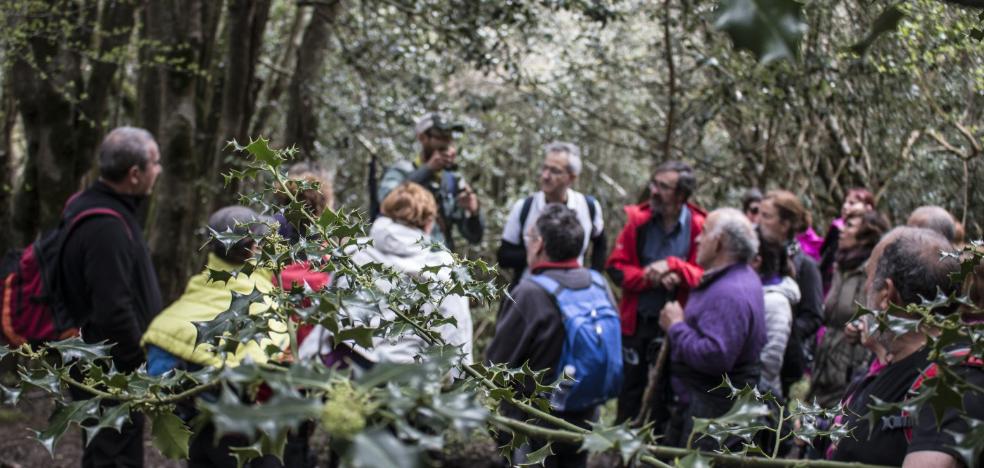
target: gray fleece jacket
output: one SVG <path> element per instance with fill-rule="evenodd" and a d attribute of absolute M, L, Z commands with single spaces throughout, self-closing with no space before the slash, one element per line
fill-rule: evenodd
<path fill-rule="evenodd" d="M 765 309 L 765 317 L 767 341 L 760 354 L 762 366 L 761 371 L 760 383 L 778 396 L 782 396 L 782 388 L 780 378 L 780 373 L 787 344 L 791 332 L 793 319 L 792 314 L 792 309 L 799 301 L 801 296 L 799 288 L 795 280 L 790 277 L 783 277 L 779 284 L 763 286 Z"/>

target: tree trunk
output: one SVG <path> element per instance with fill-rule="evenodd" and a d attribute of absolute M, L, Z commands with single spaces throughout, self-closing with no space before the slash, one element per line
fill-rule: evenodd
<path fill-rule="evenodd" d="M 109 90 L 105 83 L 111 82 L 118 67 L 118 63 L 95 60 L 85 62 L 77 44 L 90 46 L 95 57 L 112 56 L 115 49 L 127 43 L 133 26 L 134 2 L 108 2 L 98 18 L 97 2 L 56 2 L 48 5 L 33 5 L 38 29 L 24 41 L 23 48 L 15 57 L 11 70 L 12 90 L 17 99 L 27 142 L 27 161 L 22 182 L 15 197 L 13 223 L 22 243 L 32 239 L 39 230 L 54 227 L 59 220 L 64 202 L 78 187 L 81 176 L 91 167 L 95 149 L 102 135 Z M 63 30 L 61 25 L 66 23 L 74 26 L 63 36 L 46 32 Z M 90 69 L 87 85 L 82 69 Z"/>
<path fill-rule="evenodd" d="M 148 223 L 149 240 L 165 303 L 178 297 L 190 273 L 201 264 L 196 254 L 200 239 L 195 235 L 204 223 L 208 205 L 208 178 L 202 176 L 209 168 L 196 145 L 196 131 L 199 124 L 196 97 L 199 81 L 196 70 L 202 70 L 200 62 L 206 9 L 202 0 L 160 0 L 147 3 L 144 19 L 144 26 L 150 47 L 162 46 L 161 50 L 146 52 L 145 57 L 163 56 L 167 64 L 146 66 L 141 81 L 142 115 L 143 125 L 154 133 L 161 148 L 161 158 L 164 171 L 158 182 Z"/>
<path fill-rule="evenodd" d="M 263 33 L 267 23 L 271 4 L 270 0 L 231 0 L 228 6 L 227 29 L 227 44 L 236 44 L 236 47 L 228 47 L 221 96 L 221 112 L 218 126 L 213 144 L 215 148 L 215 156 L 210 173 L 218 175 L 228 172 L 234 165 L 229 163 L 223 155 L 227 153 L 227 143 L 234 139 L 242 143 L 249 139 L 249 124 L 256 108 L 256 101 L 261 83 L 256 78 L 256 70 L 263 41 Z M 219 200 L 225 204 L 233 203 L 239 184 L 232 184 L 219 194 Z"/>
<path fill-rule="evenodd" d="M 283 51 L 276 64 L 272 66 L 273 70 L 273 77 L 264 84 L 264 95 L 263 104 L 257 111 L 248 136 L 254 137 L 263 136 L 275 141 L 279 141 L 267 126 L 270 118 L 278 106 L 280 98 L 287 87 L 288 79 L 291 75 L 288 71 L 293 67 L 292 60 L 296 58 L 296 51 L 302 30 L 304 15 L 304 9 L 296 8 L 288 30 L 284 37 L 285 45 Z"/>
<path fill-rule="evenodd" d="M 18 240 L 14 238 L 13 230 L 9 228 L 12 224 L 14 169 L 12 135 L 17 113 L 13 96 L 10 76 L 4 72 L 2 76 L 2 88 L 0 88 L 0 222 L 5 227 L 0 230 L 0 255 L 18 245 Z"/>
<path fill-rule="evenodd" d="M 340 0 L 327 3 L 316 3 L 310 21 L 305 30 L 301 45 L 298 49 L 296 67 L 289 88 L 289 98 L 287 115 L 285 141 L 285 145 L 297 145 L 302 159 L 316 159 L 315 144 L 317 138 L 319 121 L 314 104 L 318 101 L 314 93 L 314 84 L 321 75 L 327 51 L 329 50 L 329 39 L 332 25 L 340 13 L 342 5 Z"/>

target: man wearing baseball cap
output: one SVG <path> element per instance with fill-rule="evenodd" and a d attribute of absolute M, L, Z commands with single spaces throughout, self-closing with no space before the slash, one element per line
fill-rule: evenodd
<path fill-rule="evenodd" d="M 451 121 L 447 115 L 432 111 L 418 119 L 415 126 L 415 133 L 421 147 L 421 152 L 414 161 L 402 160 L 387 168 L 380 181 L 377 194 L 379 200 L 383 200 L 390 191 L 407 180 L 426 187 L 434 195 L 438 208 L 437 228 L 431 234 L 433 241 L 444 243 L 450 250 L 454 249 L 451 226 L 457 226 L 458 231 L 469 243 L 476 244 L 481 241 L 484 229 L 484 222 L 479 211 L 478 199 L 475 193 L 456 171 L 456 149 L 454 145 L 454 133 L 464 131 L 464 124 Z"/>

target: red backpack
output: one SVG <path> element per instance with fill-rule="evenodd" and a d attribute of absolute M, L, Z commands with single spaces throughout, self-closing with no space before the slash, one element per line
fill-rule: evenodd
<path fill-rule="evenodd" d="M 123 223 L 131 240 L 133 235 L 121 214 L 111 208 L 92 208 L 81 211 L 69 220 L 63 219 L 59 227 L 44 233 L 34 242 L 13 258 L 17 260 L 6 268 L 0 286 L 0 309 L 3 333 L 9 345 L 17 347 L 25 343 L 37 343 L 68 338 L 79 334 L 79 324 L 72 318 L 59 294 L 58 275 L 62 246 L 73 228 L 86 218 L 105 215 L 115 217 Z M 66 203 L 66 208 L 76 197 L 76 193 Z"/>

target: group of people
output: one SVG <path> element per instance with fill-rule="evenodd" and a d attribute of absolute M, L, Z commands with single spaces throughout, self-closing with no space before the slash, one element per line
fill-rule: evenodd
<path fill-rule="evenodd" d="M 472 320 L 468 300 L 451 293 L 429 310 L 455 320 L 438 329 L 447 342 L 461 347 L 465 365 L 473 360 L 548 371 L 549 378 L 585 378 L 557 365 L 570 351 L 566 305 L 557 298 L 561 291 L 596 288 L 600 305 L 590 312 L 594 318 L 609 308 L 618 313 L 614 336 L 596 330 L 619 355 L 616 422 L 649 421 L 663 444 L 717 450 L 719 442 L 709 438 L 689 439 L 694 419 L 722 416 L 733 403 L 719 386 L 726 375 L 735 386 L 752 385 L 785 399 L 803 381 L 809 382 L 808 398 L 830 408 L 842 403 L 849 411 L 835 423 L 854 427 L 854 437 L 817 445 L 806 456 L 906 466 L 959 466 L 966 462 L 953 439 L 969 427 L 954 408 L 937 420 L 928 405 L 920 415 L 896 415 L 870 429 L 864 416 L 870 403 L 901 401 L 929 364 L 926 339 L 939 331 L 922 329 L 894 337 L 887 330 L 872 334 L 869 320 L 852 321 L 859 303 L 882 312 L 960 289 L 948 276 L 959 269 L 958 261 L 938 254 L 953 249 L 958 223 L 940 207 L 917 208 L 904 227 L 891 228 L 866 189 L 852 189 L 824 239 L 813 231 L 811 216 L 795 194 L 782 190 L 747 192 L 742 207 L 706 211 L 692 201 L 699 188 L 696 171 L 681 161 L 665 161 L 651 173 L 648 201 L 625 207 L 625 222 L 609 252 L 601 203 L 573 189 L 582 167 L 580 150 L 570 142 L 546 144 L 538 176 L 539 191 L 512 204 L 497 253 L 500 268 L 513 270 L 510 292 L 498 311 L 495 333 L 482 358 L 472 356 Z M 204 272 L 191 278 L 183 295 L 165 309 L 137 213 L 161 171 L 160 152 L 151 134 L 126 126 L 109 132 L 99 149 L 99 180 L 66 205 L 65 219 L 86 208 L 105 207 L 122 216 L 94 216 L 72 229 L 65 240 L 60 268 L 70 311 L 80 319 L 86 342 L 110 341 L 114 365 L 127 372 L 146 364 L 149 375 L 268 358 L 263 350 L 274 344 L 289 354 L 285 324 L 273 323 L 267 342 L 252 343 L 221 359 L 209 345 L 196 346 L 196 322 L 209 321 L 228 308 L 233 294 L 303 283 L 314 289 L 345 282 L 321 272 L 310 262 L 298 262 L 276 277 L 260 269 L 222 283 L 208 281 L 210 271 L 235 271 L 251 259 L 257 246 L 248 238 L 232 246 L 213 242 Z M 373 243 L 345 251 L 359 264 L 383 263 L 406 275 L 450 282 L 451 255 L 431 242 L 454 248 L 455 231 L 469 243 L 481 242 L 485 227 L 479 197 L 456 170 L 455 134 L 464 128 L 440 113 L 427 113 L 414 126 L 420 154 L 386 169 L 378 186 L 381 212 L 368 231 Z M 319 359 L 329 364 L 370 366 L 382 360 L 413 361 L 424 344 L 413 336 L 375 337 L 371 348 L 334 340 L 329 331 L 316 325 L 297 332 L 302 341 L 293 359 Z M 100 466 L 108 461 L 125 466 L 143 466 L 142 417 L 136 412 L 122 432 L 103 430 L 86 442 L 82 466 Z M 277 213 L 270 219 L 242 205 L 220 208 L 209 218 L 210 229 L 264 231 L 275 225 L 289 242 L 298 242 L 308 227 Z M 289 188 L 316 214 L 332 205 L 330 180 L 322 170 L 304 162 L 291 168 L 290 178 L 318 182 L 318 189 Z M 234 462 L 227 449 L 243 441 L 214 439 L 208 429 L 192 441 L 190 466 L 225 466 Z M 547 466 L 585 466 L 587 456 L 577 445 L 556 444 Z M 584 428 L 598 419 L 600 401 L 554 414 Z M 966 413 L 984 420 L 984 395 L 968 392 L 963 402 Z M 977 386 L 984 386 L 984 368 L 968 365 L 954 368 Z M 296 441 L 298 466 L 310 460 L 301 436 Z M 364 317 L 366 327 L 394 317 Z M 523 420 L 530 418 L 513 407 L 503 412 Z M 973 275 L 963 291 L 975 299 L 974 280 Z M 531 396 L 536 385 L 521 385 L 519 391 Z M 377 285 L 384 290 L 392 286 L 380 277 Z M 178 407 L 189 419 L 196 410 Z M 938 313 L 967 313 L 946 308 Z M 529 451 L 543 442 L 532 440 Z"/>

